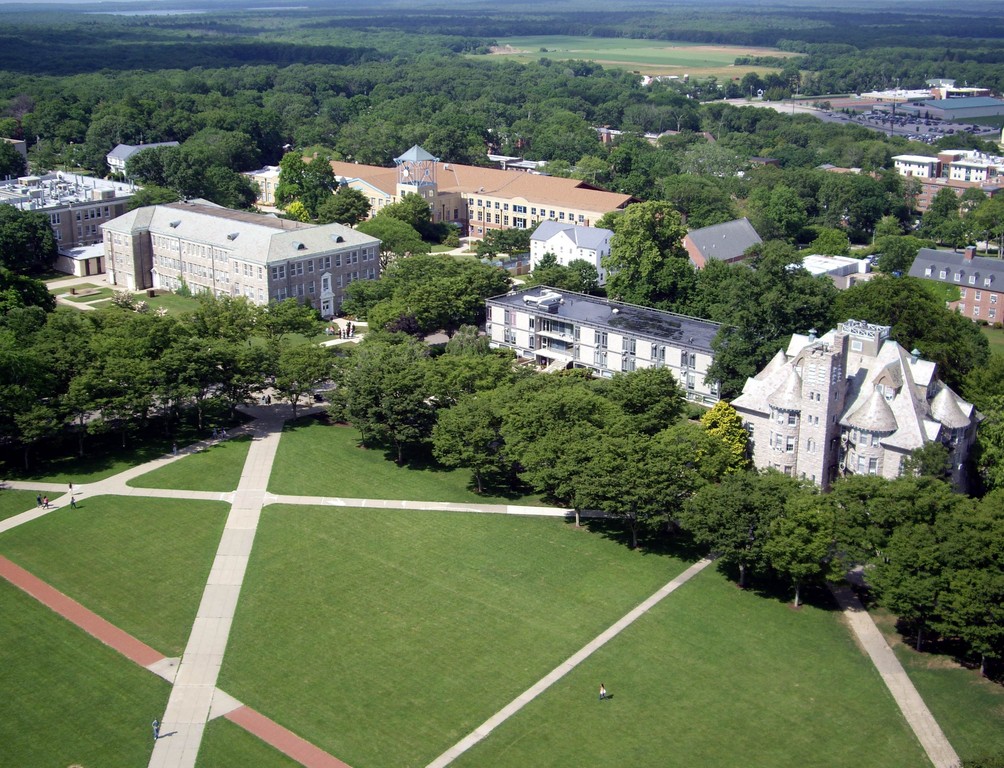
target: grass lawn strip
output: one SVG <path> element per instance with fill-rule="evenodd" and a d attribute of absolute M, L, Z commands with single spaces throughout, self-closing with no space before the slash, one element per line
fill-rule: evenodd
<path fill-rule="evenodd" d="M 206 724 L 196 763 L 196 768 L 299 768 L 300 764 L 284 755 L 258 738 L 221 716 Z"/>
<path fill-rule="evenodd" d="M 219 684 L 238 699 L 353 766 L 424 766 L 684 569 L 684 563 L 671 558 L 630 551 L 614 541 L 555 520 L 461 514 L 271 506 L 263 512 Z"/>
<path fill-rule="evenodd" d="M 4 489 L 0 493 L 0 520 L 4 520 L 37 507 L 37 499 L 38 492 L 26 490 Z M 55 498 L 56 494 L 49 494 L 51 499 Z M 70 503 L 67 497 L 66 504 Z"/>
<path fill-rule="evenodd" d="M 0 764 L 7 766 L 130 766 L 147 765 L 152 747 L 151 721 L 164 711 L 169 692 L 169 684 L 136 665 L 67 622 L 6 581 L 0 580 L 0 607 L 5 619 L 0 624 L 0 689 L 4 694 L 0 699 Z"/>
<path fill-rule="evenodd" d="M 277 494 L 321 496 L 368 499 L 400 499 L 420 501 L 442 501 L 463 503 L 540 504 L 539 498 L 530 496 L 507 497 L 477 494 L 472 489 L 472 478 L 469 470 L 447 470 L 437 467 L 398 466 L 379 450 L 371 450 L 359 447 L 359 431 L 347 426 L 327 426 L 311 418 L 287 425 L 282 436 L 267 490 Z"/>
<path fill-rule="evenodd" d="M 713 768 L 827 765 L 831 768 L 871 765 L 908 768 L 930 764 L 867 656 L 858 649 L 838 611 L 810 606 L 795 611 L 787 604 L 738 589 L 710 567 L 656 607 L 453 764 L 457 766 L 499 766 L 610 764 L 669 768 L 698 765 Z M 614 699 L 599 703 L 596 690 L 602 680 Z"/>
<path fill-rule="evenodd" d="M 927 652 L 919 653 L 905 643 L 895 627 L 896 618 L 883 609 L 870 608 L 869 612 L 891 647 L 952 745 L 963 761 L 1004 753 L 1004 687 L 980 676 L 978 671 L 964 668 L 947 656 Z"/>
<path fill-rule="evenodd" d="M 229 507 L 224 503 L 109 496 L 82 499 L 76 510 L 65 508 L 0 535 L 0 553 L 120 628 L 168 656 L 179 656 L 184 649 L 218 546 Z"/>
<path fill-rule="evenodd" d="M 251 435 L 243 435 L 225 440 L 126 482 L 130 487 L 219 492 L 234 491 L 238 486 L 251 442 Z"/>
<path fill-rule="evenodd" d="M 987 326 L 981 326 L 981 331 L 987 338 L 990 345 L 990 349 L 992 353 L 1004 355 L 1004 331 L 1000 328 L 994 328 Z"/>

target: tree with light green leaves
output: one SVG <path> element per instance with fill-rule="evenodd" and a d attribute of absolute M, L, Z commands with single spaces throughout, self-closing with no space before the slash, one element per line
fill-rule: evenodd
<path fill-rule="evenodd" d="M 727 471 L 732 472 L 746 470 L 751 466 L 749 441 L 749 434 L 742 422 L 742 418 L 733 406 L 724 400 L 720 400 L 713 407 L 703 414 L 700 421 L 703 427 L 713 436 L 720 440 L 725 447 L 730 459 Z"/>

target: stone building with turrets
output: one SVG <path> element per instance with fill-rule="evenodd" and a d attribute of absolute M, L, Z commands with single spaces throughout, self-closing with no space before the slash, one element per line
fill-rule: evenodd
<path fill-rule="evenodd" d="M 797 334 L 756 376 L 747 380 L 741 395 L 732 402 L 750 431 L 754 464 L 759 468 L 773 468 L 790 475 L 808 479 L 825 489 L 840 475 L 871 474 L 892 479 L 900 475 L 902 460 L 929 442 L 942 442 L 950 452 L 953 482 L 960 488 L 964 486 L 964 466 L 975 436 L 979 416 L 974 407 L 937 378 L 935 363 L 921 359 L 919 351 L 908 352 L 888 336 L 891 328 L 850 320 L 821 337 Z"/>

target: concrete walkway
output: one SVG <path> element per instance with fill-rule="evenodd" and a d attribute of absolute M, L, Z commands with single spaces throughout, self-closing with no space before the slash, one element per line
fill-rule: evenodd
<path fill-rule="evenodd" d="M 586 645 L 473 731 L 428 764 L 428 768 L 444 768 L 485 738 L 496 728 L 553 685 L 674 591 L 710 565 L 712 560 L 702 559 L 680 574 Z"/>
<path fill-rule="evenodd" d="M 150 768 L 194 768 L 205 727 L 213 707 L 217 681 L 261 512 L 266 498 L 266 488 L 277 449 L 283 423 L 281 417 L 257 420 L 254 427 L 258 435 L 252 441 L 241 477 L 190 636 L 180 663 L 161 726 L 162 732 L 171 736 L 157 740 L 149 764 Z"/>
<path fill-rule="evenodd" d="M 961 761 L 880 631 L 853 591 L 846 585 L 831 585 L 831 591 L 836 599 L 851 629 L 862 647 L 866 651 L 904 716 L 935 768 L 959 768 Z"/>

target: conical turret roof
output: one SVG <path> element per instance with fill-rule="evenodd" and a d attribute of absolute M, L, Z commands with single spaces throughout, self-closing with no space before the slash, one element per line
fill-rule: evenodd
<path fill-rule="evenodd" d="M 790 367 L 787 375 L 779 387 L 767 397 L 767 401 L 770 406 L 780 409 L 796 411 L 800 409 L 802 381 L 795 367 Z"/>
<path fill-rule="evenodd" d="M 895 431 L 898 426 L 893 412 L 881 391 L 876 387 L 866 402 L 847 418 L 847 425 L 857 429 L 872 432 L 890 433 Z"/>
<path fill-rule="evenodd" d="M 931 403 L 932 415 L 945 426 L 952 429 L 960 429 L 969 425 L 969 419 L 961 409 L 954 394 L 948 387 L 942 387 Z"/>

